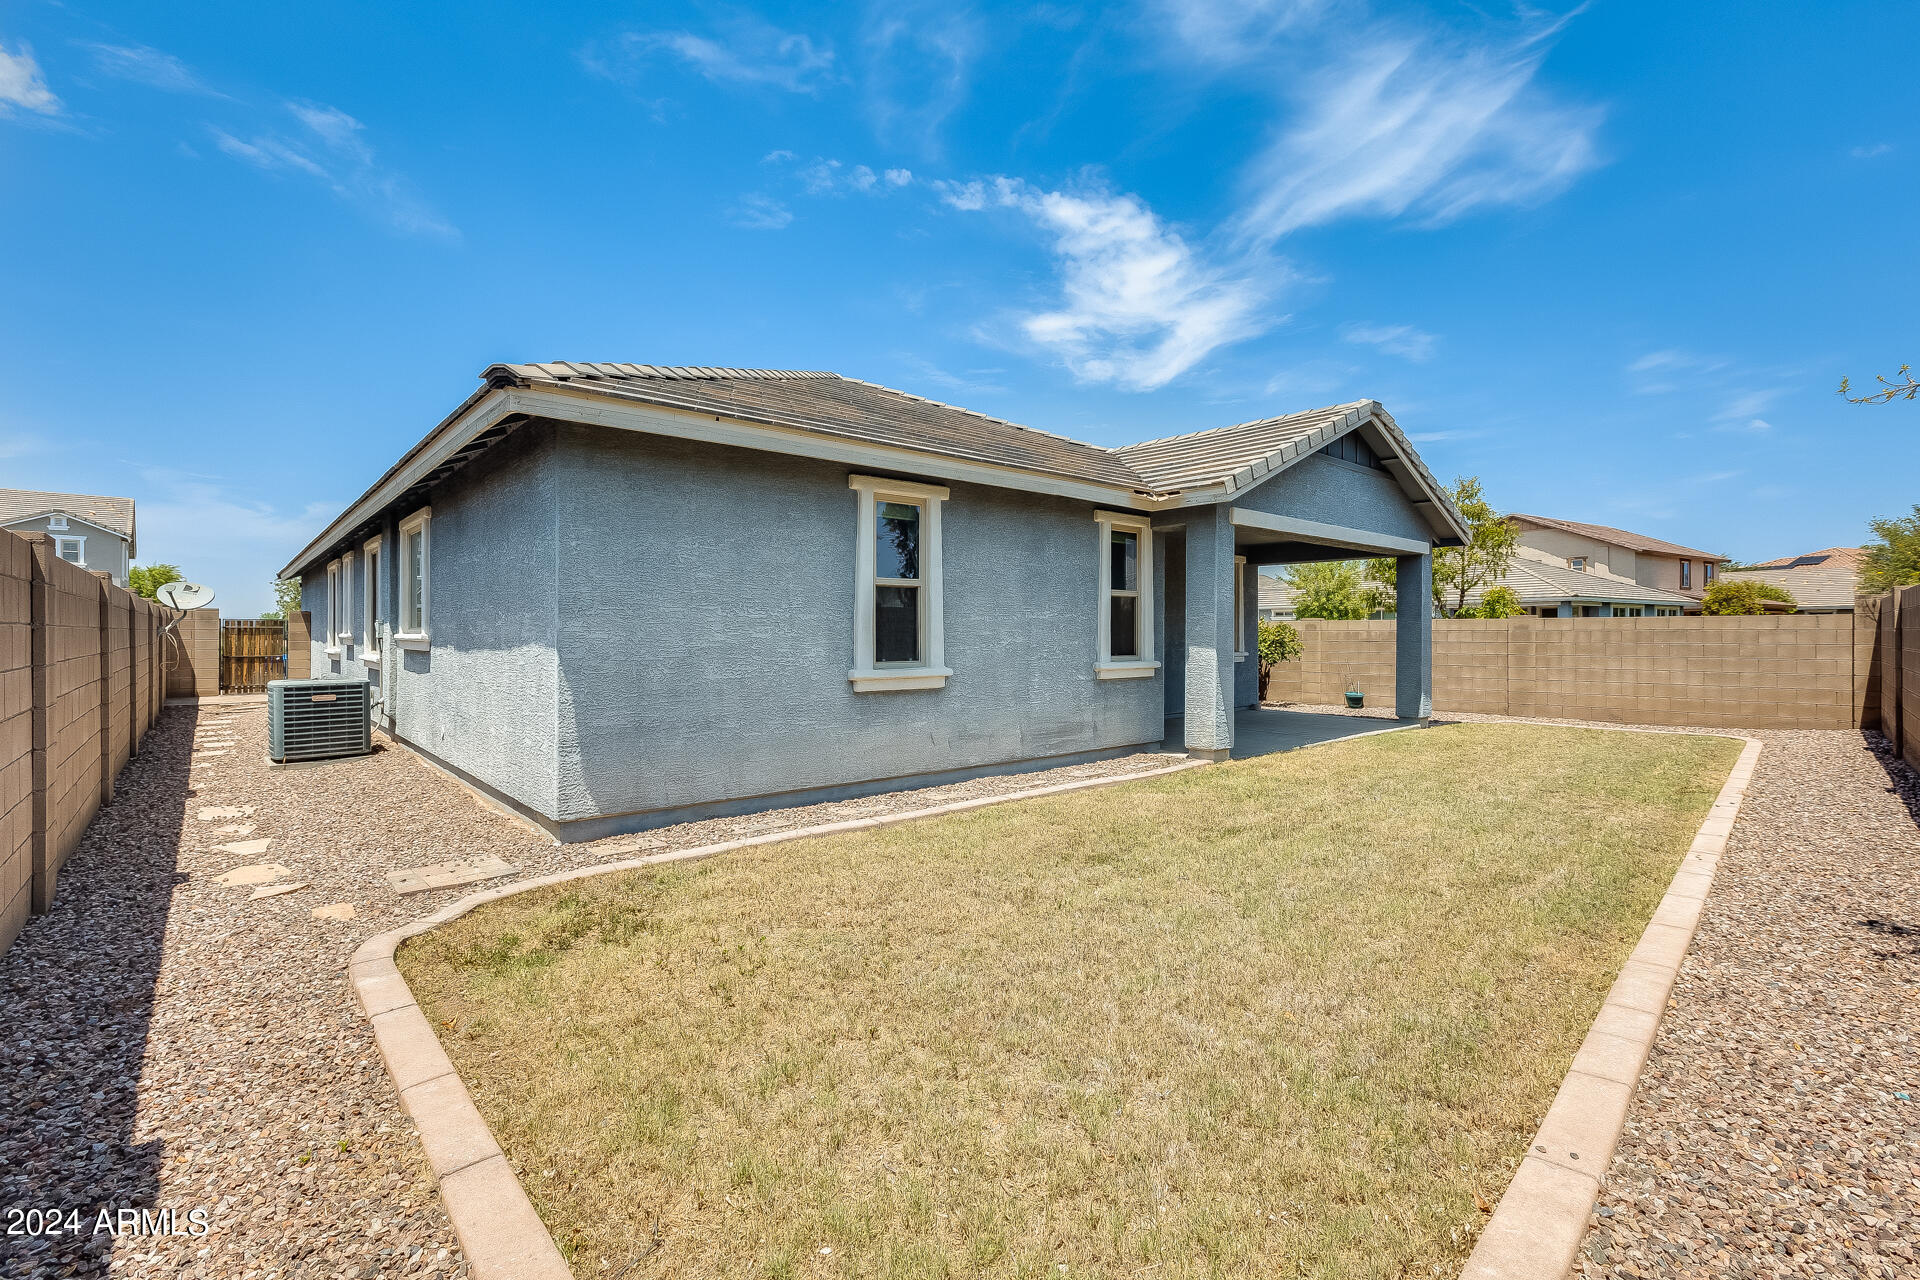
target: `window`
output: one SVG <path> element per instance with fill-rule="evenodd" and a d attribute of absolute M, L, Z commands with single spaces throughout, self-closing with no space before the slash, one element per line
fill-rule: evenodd
<path fill-rule="evenodd" d="M 1246 645 L 1247 637 L 1245 610 L 1245 576 L 1246 556 L 1235 556 L 1234 562 L 1234 650 L 1236 662 L 1244 661 L 1247 655 Z"/>
<path fill-rule="evenodd" d="M 85 567 L 84 537 L 55 537 L 56 554 L 61 558 L 77 565 Z"/>
<path fill-rule="evenodd" d="M 1706 585 L 1712 585 L 1715 580 L 1717 566 L 1715 562 L 1709 561 L 1703 562 L 1703 580 Z"/>
<path fill-rule="evenodd" d="M 68 517 L 61 515 L 49 515 L 48 520 L 48 530 L 54 532 L 63 532 L 69 529 Z"/>
<path fill-rule="evenodd" d="M 1584 556 L 1569 557 L 1568 564 L 1568 568 L 1579 571 L 1586 571 L 1588 567 L 1588 558 Z"/>
<path fill-rule="evenodd" d="M 1643 617 L 1643 607 L 1633 606 L 1615 605 L 1613 609 L 1613 617 Z"/>
<path fill-rule="evenodd" d="M 326 635 L 326 649 L 329 654 L 337 656 L 340 651 L 340 636 L 343 624 L 343 568 L 341 560 L 331 561 L 327 570 Z"/>
<path fill-rule="evenodd" d="M 1679 563 L 1680 573 L 1680 586 L 1682 590 L 1690 589 L 1692 584 L 1692 561 L 1682 559 Z"/>
<path fill-rule="evenodd" d="M 1097 510 L 1095 514 L 1098 532 L 1098 602 L 1096 630 L 1096 677 L 1100 680 L 1149 677 L 1160 665 L 1154 660 L 1152 588 L 1153 563 L 1151 525 L 1144 517 Z"/>
<path fill-rule="evenodd" d="M 952 673 L 944 664 L 940 515 L 947 488 L 855 474 L 848 482 L 856 494 L 856 575 L 853 666 L 848 676 L 856 692 L 941 688 Z"/>
<path fill-rule="evenodd" d="M 376 642 L 375 625 L 378 616 L 379 576 L 382 558 L 381 538 L 376 537 L 363 545 L 363 586 L 361 642 L 365 651 L 362 655 L 363 662 L 378 663 L 380 656 Z"/>
<path fill-rule="evenodd" d="M 393 638 L 403 648 L 422 650 L 430 648 L 430 543 L 431 509 L 423 507 L 401 523 L 399 529 L 399 629 Z"/>

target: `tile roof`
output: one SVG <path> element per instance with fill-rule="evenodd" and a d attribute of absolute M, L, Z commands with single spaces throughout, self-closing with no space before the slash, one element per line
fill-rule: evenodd
<path fill-rule="evenodd" d="M 1722 578 L 1751 578 L 1784 588 L 1793 596 L 1797 605 L 1804 609 L 1853 609 L 1858 590 L 1857 549 L 1844 548 L 1832 550 L 1855 552 L 1847 557 L 1817 553 L 1743 570 L 1723 570 Z"/>
<path fill-rule="evenodd" d="M 135 504 L 132 498 L 10 489 L 0 489 L 0 524 L 11 523 L 51 512 L 77 516 L 132 540 L 135 526 Z"/>
<path fill-rule="evenodd" d="M 720 414 L 733 419 L 785 427 L 1106 484 L 1146 490 L 1150 484 L 1107 449 L 833 373 L 715 368 L 665 368 L 647 365 L 550 363 L 494 366 L 485 377 L 505 373 L 524 385 L 563 384 L 658 406 Z"/>
<path fill-rule="evenodd" d="M 1721 555 L 1687 547 L 1608 526 L 1513 512 L 1508 519 L 1572 533 L 1639 552 L 1716 561 L 1727 559 Z"/>
<path fill-rule="evenodd" d="M 1535 606 L 1569 600 L 1698 608 L 1697 598 L 1640 584 L 1632 580 L 1608 574 L 1593 573 L 1522 557 L 1516 559 L 1494 585 L 1506 586 L 1514 592 L 1522 604 Z M 1477 604 L 1489 587 L 1468 592 L 1469 604 Z"/>
<path fill-rule="evenodd" d="M 1394 478 L 1414 501 L 1430 505 L 1436 530 L 1465 530 L 1459 512 L 1379 403 L 1364 401 L 1110 449 L 831 372 L 719 367 L 680 367 L 617 363 L 548 362 L 492 365 L 482 373 L 483 386 L 394 464 L 355 503 L 289 563 L 282 573 L 294 573 L 353 534 L 380 506 L 425 490 L 528 418 L 518 413 L 471 437 L 451 435 L 486 396 L 499 389 L 561 390 L 1097 485 L 1163 502 L 1191 490 L 1220 487 L 1228 499 L 1349 431 L 1370 423 L 1388 439 Z M 417 461 L 429 456 L 439 464 L 422 476 Z M 391 487 L 405 474 L 413 485 L 402 494 Z"/>
<path fill-rule="evenodd" d="M 1834 547 L 1807 553 L 1797 556 L 1788 556 L 1749 565 L 1747 569 L 1783 569 L 1825 564 L 1830 563 L 1857 566 L 1864 555 L 1863 549 L 1856 547 Z"/>

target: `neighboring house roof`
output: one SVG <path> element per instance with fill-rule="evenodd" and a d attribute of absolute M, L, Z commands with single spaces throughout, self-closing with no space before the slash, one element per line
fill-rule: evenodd
<path fill-rule="evenodd" d="M 1698 608 L 1698 600 L 1690 596 L 1644 585 L 1616 575 L 1588 572 L 1526 557 L 1515 558 L 1509 569 L 1494 584 L 1468 592 L 1468 604 L 1476 604 L 1493 585 L 1505 586 L 1513 591 L 1523 605 L 1537 606 L 1564 601 L 1581 601 Z"/>
<path fill-rule="evenodd" d="M 1288 582 L 1261 572 L 1258 576 L 1258 596 L 1257 609 L 1261 611 L 1284 611 L 1293 609 L 1297 594 Z"/>
<path fill-rule="evenodd" d="M 291 576 L 353 536 L 380 508 L 422 493 L 523 422 L 538 417 L 595 422 L 609 416 L 580 402 L 580 395 L 809 436 L 845 457 L 848 444 L 918 454 L 989 468 L 996 483 L 1021 475 L 1068 482 L 1069 488 L 1039 488 L 1045 492 L 1085 492 L 1118 505 L 1150 510 L 1191 501 L 1227 501 L 1349 432 L 1368 428 L 1380 445 L 1387 472 L 1422 510 L 1442 545 L 1457 545 L 1465 536 L 1464 520 L 1382 405 L 1367 401 L 1109 449 L 829 372 L 599 363 L 494 364 L 482 373 L 484 385 L 408 453 L 282 571 Z M 817 447 L 786 436 L 756 435 L 749 446 L 805 454 Z M 524 412 L 482 413 L 488 397 L 516 394 L 528 406 Z M 675 421 L 656 417 L 643 430 Z"/>
<path fill-rule="evenodd" d="M 1717 561 L 1726 560 L 1725 556 L 1653 538 L 1608 526 L 1564 520 L 1536 515 L 1513 513 L 1508 518 L 1514 521 L 1571 533 L 1638 552 L 1660 555 Z"/>
<path fill-rule="evenodd" d="M 1860 548 L 1831 548 L 1795 557 L 1785 557 L 1744 569 L 1723 571 L 1723 578 L 1746 577 L 1786 589 L 1801 609 L 1853 609 L 1858 590 L 1858 565 L 1863 553 Z"/>
<path fill-rule="evenodd" d="M 132 498 L 11 489 L 0 489 L 0 525 L 14 524 L 52 514 L 62 514 L 79 517 L 96 526 L 119 535 L 128 541 L 131 555 L 135 531 L 135 502 Z"/>

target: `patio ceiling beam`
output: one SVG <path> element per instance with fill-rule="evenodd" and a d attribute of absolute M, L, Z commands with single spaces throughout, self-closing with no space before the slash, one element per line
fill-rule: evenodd
<path fill-rule="evenodd" d="M 1256 530 L 1264 533 L 1284 535 L 1287 540 L 1309 542 L 1383 556 L 1425 555 L 1431 553 L 1432 543 L 1341 526 L 1236 507 L 1230 508 L 1229 521 L 1236 527 Z"/>

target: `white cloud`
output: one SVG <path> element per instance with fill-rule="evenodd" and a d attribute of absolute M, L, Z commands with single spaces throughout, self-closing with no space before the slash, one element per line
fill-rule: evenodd
<path fill-rule="evenodd" d="M 759 193 L 751 193 L 742 197 L 730 212 L 730 220 L 738 227 L 751 230 L 782 230 L 792 222 L 793 214 L 787 206 L 770 196 Z"/>
<path fill-rule="evenodd" d="M 1281 34 L 1315 22 L 1330 6 L 1330 0 L 1162 0 L 1156 7 L 1183 49 L 1204 61 L 1226 65 L 1241 64 L 1261 57 Z"/>
<path fill-rule="evenodd" d="M 1486 430 L 1473 429 L 1445 430 L 1408 433 L 1408 439 L 1415 443 L 1432 443 L 1467 440 L 1482 438 L 1489 434 Z"/>
<path fill-rule="evenodd" d="M 1283 318 L 1265 311 L 1274 281 L 1253 266 L 1231 271 L 1209 260 L 1135 196 L 1093 187 L 1077 191 L 1045 191 L 1016 179 L 997 177 L 963 184 L 939 183 L 940 198 L 956 210 L 1010 209 L 1027 217 L 1048 239 L 1060 273 L 1061 298 L 1057 306 L 1018 317 L 1016 324 L 1024 339 L 1061 359 L 1077 379 L 1137 390 L 1156 389 L 1184 373 L 1217 348 L 1261 333 Z"/>
<path fill-rule="evenodd" d="M 0 116 L 18 108 L 44 115 L 57 115 L 61 109 L 61 101 L 47 88 L 39 66 L 33 56 L 30 47 L 23 43 L 11 54 L 4 45 L 0 45 Z"/>
<path fill-rule="evenodd" d="M 136 45 L 122 46 L 96 43 L 87 46 L 93 55 L 96 68 L 104 74 L 164 91 L 221 96 L 202 82 L 196 74 L 176 57 L 151 47 Z"/>
<path fill-rule="evenodd" d="M 927 154 L 939 154 L 941 127 L 969 96 L 972 67 L 985 43 L 979 21 L 964 7 L 928 0 L 882 3 L 877 0 L 869 7 L 862 37 L 866 64 L 863 79 L 870 119 L 881 140 L 893 146 L 913 147 Z"/>
<path fill-rule="evenodd" d="M 1679 390 L 1683 385 L 1697 384 L 1727 368 L 1731 362 L 1721 357 L 1704 355 L 1676 348 L 1654 350 L 1637 358 L 1626 366 L 1633 393 L 1645 395 L 1668 394 Z"/>
<path fill-rule="evenodd" d="M 1712 415 L 1715 422 L 1737 422 L 1760 421 L 1756 416 L 1764 411 L 1786 391 L 1784 387 L 1751 389 L 1737 393 Z M 1767 425 L 1762 421 L 1761 430 Z"/>
<path fill-rule="evenodd" d="M 911 183 L 913 179 L 913 173 L 907 168 L 890 168 L 884 171 L 884 178 L 888 185 L 895 187 L 905 186 Z"/>
<path fill-rule="evenodd" d="M 1295 116 L 1278 139 L 1253 163 L 1246 180 L 1248 203 L 1237 219 L 1237 231 L 1248 242 L 1268 245 L 1299 229 L 1350 217 L 1414 218 L 1428 225 L 1443 223 L 1485 206 L 1530 204 L 1552 197 L 1600 161 L 1593 141 L 1602 113 L 1595 107 L 1562 105 L 1534 82 L 1547 48 L 1543 37 L 1502 45 L 1474 44 L 1435 34 L 1390 34 L 1378 29 L 1350 43 L 1328 42 L 1324 64 L 1287 80 Z"/>
<path fill-rule="evenodd" d="M 305 133 L 290 137 L 270 130 L 245 139 L 211 125 L 209 132 L 221 152 L 266 171 L 296 171 L 320 180 L 338 197 L 368 210 L 402 232 L 457 239 L 459 231 L 432 209 L 403 177 L 380 166 L 364 138 L 365 125 L 340 109 L 313 102 L 288 102 L 286 108 L 302 126 Z"/>
<path fill-rule="evenodd" d="M 805 194 L 812 196 L 842 196 L 851 192 L 866 195 L 885 195 L 891 190 L 910 184 L 912 180 L 911 172 L 904 169 L 889 169 L 883 177 L 867 164 L 856 164 L 850 167 L 837 159 L 817 157 L 795 171 Z M 792 152 L 777 152 L 767 156 L 766 161 L 786 161 L 793 159 Z"/>
<path fill-rule="evenodd" d="M 1764 419 L 1756 417 L 1743 421 L 1730 421 L 1717 426 L 1715 430 L 1745 432 L 1757 434 L 1764 433 L 1772 430 L 1772 424 Z"/>
<path fill-rule="evenodd" d="M 616 81 L 630 83 L 642 76 L 644 66 L 663 56 L 678 60 L 712 83 L 768 87 L 811 96 L 833 79 L 835 56 L 830 44 L 816 42 L 807 35 L 783 30 L 758 19 L 742 17 L 725 24 L 717 38 L 688 31 L 625 32 L 611 40 L 604 51 L 590 49 L 581 55 L 589 69 Z"/>
<path fill-rule="evenodd" d="M 1341 328 L 1341 336 L 1346 342 L 1374 346 L 1389 354 L 1400 356 L 1415 362 L 1425 362 L 1433 356 L 1437 340 L 1436 336 L 1407 325 L 1376 325 L 1364 323 L 1349 323 Z"/>
<path fill-rule="evenodd" d="M 1892 143 L 1880 142 L 1874 144 L 1854 146 L 1850 149 L 1849 154 L 1852 158 L 1861 160 L 1874 158 L 1890 153 L 1895 149 Z"/>
<path fill-rule="evenodd" d="M 224 479 L 166 469 L 142 468 L 139 514 L 140 564 L 175 563 L 190 580 L 214 587 L 224 616 L 245 616 L 272 607 L 272 580 L 282 566 L 341 508 L 338 502 L 312 502 L 293 512 L 234 494 Z"/>

